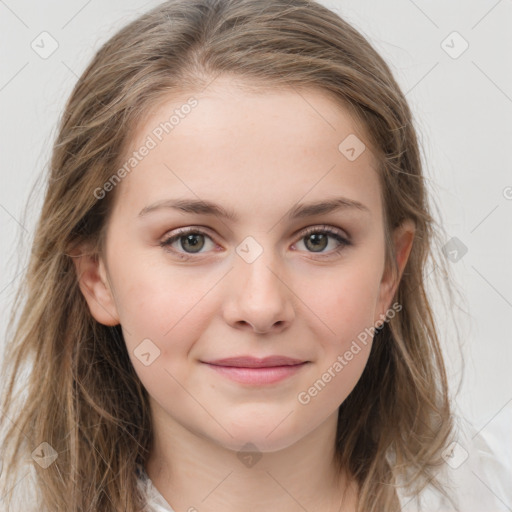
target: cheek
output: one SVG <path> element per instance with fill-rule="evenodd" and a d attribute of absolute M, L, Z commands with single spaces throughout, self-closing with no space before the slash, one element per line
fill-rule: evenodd
<path fill-rule="evenodd" d="M 372 330 L 376 296 L 376 277 L 363 266 L 360 268 L 354 268 L 330 282 L 326 292 L 317 294 L 314 298 L 314 312 L 329 329 L 324 328 L 321 336 L 317 333 L 318 345 L 320 349 L 314 375 L 310 377 L 297 395 L 297 401 L 305 418 L 312 422 L 328 411 L 333 412 L 341 405 L 357 384 L 365 368 L 371 350 L 374 332 Z"/>
<path fill-rule="evenodd" d="M 141 270 L 136 272 L 127 267 L 116 267 L 116 301 L 126 343 L 131 358 L 142 340 L 149 339 L 156 346 L 159 352 L 158 362 L 167 364 L 172 371 L 178 355 L 186 356 L 193 343 L 199 338 L 215 309 L 211 305 L 211 297 L 208 293 L 219 279 L 214 276 L 195 277 L 184 269 L 169 269 L 169 267 L 140 265 Z"/>
<path fill-rule="evenodd" d="M 328 277 L 322 287 L 310 288 L 316 291 L 308 293 L 309 298 L 307 302 L 313 312 L 327 327 L 328 338 L 341 349 L 361 332 L 373 325 L 375 310 L 379 293 L 380 276 L 376 270 L 379 266 L 378 263 L 367 265 L 363 259 L 357 263 L 353 263 Z"/>
<path fill-rule="evenodd" d="M 380 281 L 379 260 L 371 258 L 359 258 L 357 262 L 352 261 L 329 276 L 316 282 L 315 288 L 312 279 L 301 293 L 308 298 L 307 303 L 312 311 L 304 313 L 311 318 L 316 317 L 316 322 L 311 321 L 310 325 L 318 324 L 318 330 L 314 333 L 319 349 L 317 362 L 313 376 L 309 378 L 297 396 L 297 401 L 304 409 L 303 413 L 311 419 L 328 411 L 334 411 L 346 399 L 357 383 L 366 365 L 371 350 L 373 335 L 373 322 Z M 309 295 L 304 295 L 307 289 Z"/>
<path fill-rule="evenodd" d="M 210 321 L 213 308 L 207 293 L 214 284 L 200 280 L 189 280 L 185 283 L 180 282 L 180 278 L 162 278 L 163 272 L 151 270 L 144 275 L 131 275 L 118 290 L 118 299 L 121 306 L 120 318 L 126 345 L 133 366 L 144 387 L 153 398 L 163 406 L 172 395 L 177 402 L 194 406 L 187 401 L 188 394 L 183 390 L 191 388 L 188 379 L 195 363 L 189 358 L 189 353 Z M 186 410 L 185 405 L 180 406 Z"/>

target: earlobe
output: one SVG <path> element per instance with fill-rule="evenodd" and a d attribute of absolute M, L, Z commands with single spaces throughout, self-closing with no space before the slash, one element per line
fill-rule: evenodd
<path fill-rule="evenodd" d="M 395 294 L 412 249 L 415 233 L 415 225 L 412 220 L 406 219 L 403 223 L 394 230 L 393 235 L 394 250 L 396 265 L 396 272 L 391 268 L 386 269 L 382 278 L 380 289 L 379 307 L 380 311 L 379 316 L 385 315 L 391 304 L 392 299 Z"/>
<path fill-rule="evenodd" d="M 105 265 L 100 256 L 79 249 L 70 254 L 74 263 L 80 289 L 83 295 L 86 300 L 92 315 L 98 322 L 104 325 L 111 326 L 118 325 L 120 322 L 111 287 L 108 281 Z"/>

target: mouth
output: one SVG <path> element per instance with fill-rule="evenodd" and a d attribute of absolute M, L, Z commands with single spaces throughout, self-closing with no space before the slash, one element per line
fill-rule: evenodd
<path fill-rule="evenodd" d="M 298 373 L 302 369 L 311 362 L 282 356 L 272 356 L 261 359 L 248 356 L 241 356 L 239 357 L 229 358 L 206 362 L 202 362 L 218 374 L 236 382 L 252 386 L 257 386 L 273 384 L 284 380 Z"/>

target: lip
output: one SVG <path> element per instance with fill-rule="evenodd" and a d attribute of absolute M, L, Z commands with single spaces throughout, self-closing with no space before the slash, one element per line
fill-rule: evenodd
<path fill-rule="evenodd" d="M 239 356 L 209 361 L 205 363 L 220 366 L 238 367 L 249 368 L 261 368 L 283 366 L 288 366 L 301 364 L 307 361 L 279 355 L 275 355 L 262 358 L 256 358 L 252 356 Z"/>
<path fill-rule="evenodd" d="M 212 361 L 202 362 L 218 373 L 230 379 L 239 383 L 255 386 L 277 383 L 295 374 L 310 362 L 284 356 L 271 356 L 263 358 L 255 358 L 251 356 L 240 356 Z"/>

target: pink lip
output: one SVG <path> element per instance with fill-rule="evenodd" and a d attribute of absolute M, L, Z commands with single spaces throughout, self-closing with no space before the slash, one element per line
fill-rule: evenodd
<path fill-rule="evenodd" d="M 208 361 L 206 363 L 219 366 L 241 367 L 248 368 L 260 368 L 281 366 L 296 365 L 306 362 L 302 360 L 283 356 L 277 355 L 275 356 L 270 356 L 263 358 L 257 358 L 250 356 L 240 356 Z"/>
<path fill-rule="evenodd" d="M 276 383 L 285 379 L 296 373 L 309 362 L 282 356 L 271 356 L 266 358 L 260 359 L 247 356 L 238 357 L 222 359 L 205 363 L 212 369 L 236 382 L 252 385 L 260 385 Z"/>

